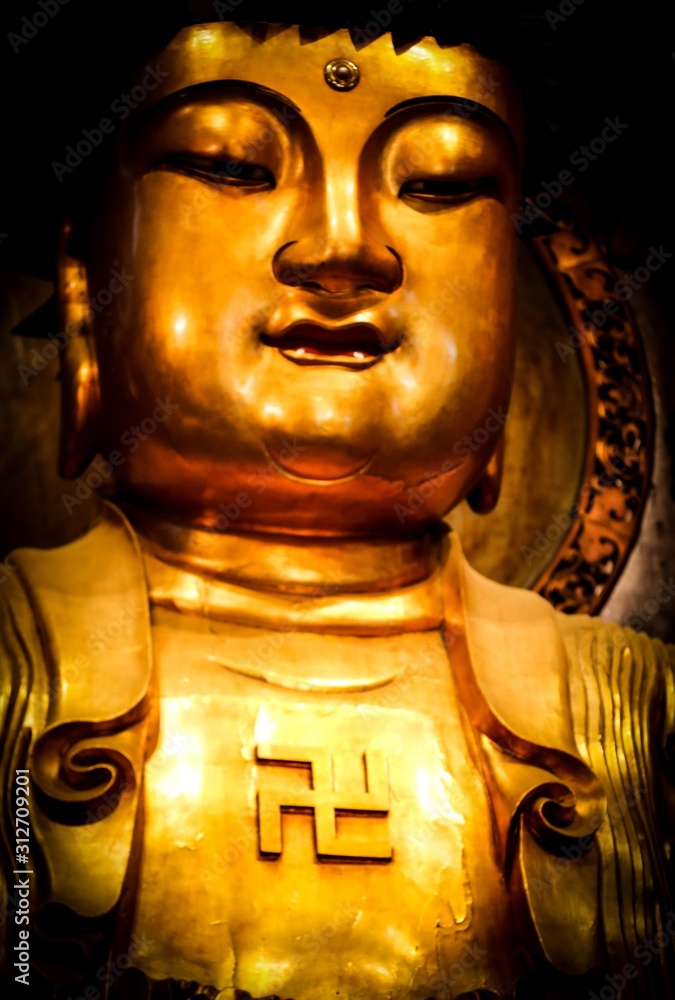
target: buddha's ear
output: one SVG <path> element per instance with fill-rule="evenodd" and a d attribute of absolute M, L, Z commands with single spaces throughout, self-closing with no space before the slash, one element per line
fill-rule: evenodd
<path fill-rule="evenodd" d="M 467 496 L 468 504 L 474 512 L 480 514 L 487 514 L 494 510 L 499 499 L 503 470 L 505 440 L 502 434 L 496 448 L 479 481 Z"/>
<path fill-rule="evenodd" d="M 60 235 L 57 262 L 56 295 L 60 334 L 61 426 L 59 469 L 61 477 L 73 480 L 86 468 L 97 450 L 100 407 L 98 368 L 92 331 L 87 271 L 84 262 L 73 255 L 72 244 L 72 223 L 68 220 L 63 224 Z"/>

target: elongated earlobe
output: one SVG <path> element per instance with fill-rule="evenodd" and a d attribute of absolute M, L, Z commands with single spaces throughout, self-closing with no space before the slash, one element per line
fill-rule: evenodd
<path fill-rule="evenodd" d="M 57 265 L 57 289 L 56 293 L 60 326 L 67 344 L 61 351 L 61 433 L 59 467 L 60 475 L 67 479 L 75 479 L 87 466 L 96 452 L 100 411 L 98 370 L 93 339 L 91 332 L 87 274 L 84 263 L 70 254 L 71 223 L 67 222 L 62 228 Z"/>
<path fill-rule="evenodd" d="M 496 449 L 477 484 L 469 494 L 467 498 L 469 505 L 474 512 L 480 514 L 487 514 L 494 510 L 498 502 L 503 472 L 504 448 L 504 436 L 502 435 Z"/>

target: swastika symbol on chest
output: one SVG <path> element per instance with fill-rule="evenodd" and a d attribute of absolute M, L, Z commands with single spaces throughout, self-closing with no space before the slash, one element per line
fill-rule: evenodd
<path fill-rule="evenodd" d="M 313 814 L 317 857 L 322 860 L 352 859 L 366 861 L 390 861 L 394 855 L 388 835 L 380 833 L 365 837 L 338 830 L 336 817 L 362 814 L 374 817 L 387 817 L 389 812 L 389 785 L 386 759 L 380 751 L 368 750 L 362 755 L 363 773 L 363 788 L 335 788 L 334 761 L 340 755 L 325 748 L 261 744 L 256 749 L 256 763 L 273 767 L 305 767 L 310 771 L 310 785 L 283 789 L 261 787 L 258 792 L 258 816 L 260 853 L 263 858 L 274 860 L 283 852 L 282 818 L 283 812 L 307 812 Z"/>

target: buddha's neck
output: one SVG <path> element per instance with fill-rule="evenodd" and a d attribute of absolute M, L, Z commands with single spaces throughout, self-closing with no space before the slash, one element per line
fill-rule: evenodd
<path fill-rule="evenodd" d="M 143 548 L 158 559 L 192 573 L 257 590 L 316 595 L 371 593 L 412 585 L 432 576 L 438 565 L 437 533 L 429 532 L 415 537 L 360 539 L 240 532 L 216 532 L 159 517 L 128 506 L 126 512 L 140 536 Z"/>

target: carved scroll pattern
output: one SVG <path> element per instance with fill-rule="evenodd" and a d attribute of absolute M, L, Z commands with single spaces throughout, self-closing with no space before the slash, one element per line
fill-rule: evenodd
<path fill-rule="evenodd" d="M 636 540 L 650 482 L 652 458 L 653 414 L 648 372 L 637 326 L 616 272 L 607 263 L 600 248 L 565 209 L 556 220 L 557 230 L 532 242 L 560 297 L 569 332 L 561 345 L 562 351 L 579 351 L 586 384 L 587 412 L 587 449 L 586 460 L 572 522 L 556 554 L 533 589 L 542 594 L 557 609 L 566 613 L 597 613 L 607 599 Z"/>

